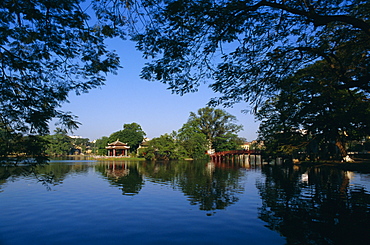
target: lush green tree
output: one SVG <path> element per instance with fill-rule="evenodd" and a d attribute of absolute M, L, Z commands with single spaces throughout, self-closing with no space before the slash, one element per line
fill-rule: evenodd
<path fill-rule="evenodd" d="M 274 126 L 279 134 L 275 141 L 276 146 L 284 150 L 293 151 L 301 147 L 303 138 L 307 141 L 314 139 L 318 142 L 334 142 L 343 156 L 345 152 L 343 144 L 345 136 L 350 131 L 355 132 L 349 138 L 357 134 L 361 129 L 369 126 L 367 117 L 356 116 L 358 110 L 354 107 L 349 110 L 351 104 L 367 109 L 369 103 L 370 85 L 370 20 L 370 2 L 366 0 L 325 0 L 319 1 L 297 0 L 236 0 L 228 1 L 206 0 L 193 1 L 185 0 L 161 0 L 157 1 L 145 0 L 130 2 L 129 6 L 107 0 L 113 9 L 128 9 L 132 13 L 137 12 L 139 17 L 146 24 L 134 36 L 137 46 L 150 61 L 143 69 L 141 77 L 151 80 L 155 80 L 168 84 L 168 88 L 177 93 L 182 94 L 195 91 L 202 82 L 206 82 L 216 92 L 220 93 L 220 97 L 212 99 L 210 103 L 229 105 L 241 101 L 251 102 L 255 111 L 263 106 L 265 101 L 277 97 L 279 101 L 284 101 L 280 92 L 285 81 L 304 73 L 305 79 L 321 96 L 306 95 L 315 98 L 311 104 L 306 98 L 304 93 L 310 93 L 310 88 L 297 97 L 296 105 L 306 104 L 302 110 L 298 108 L 303 119 L 296 122 L 290 119 L 289 125 L 263 126 L 263 131 L 269 131 Z M 297 118 L 297 114 L 292 114 L 280 106 L 279 111 L 282 117 L 278 119 L 282 122 L 284 117 Z M 300 129 L 305 129 L 314 134 L 308 138 L 300 133 Z M 341 111 L 342 102 L 348 113 Z M 142 18 L 141 13 L 145 13 L 147 17 Z M 338 123 L 341 119 L 346 123 Z"/>
<path fill-rule="evenodd" d="M 197 86 L 203 82 L 208 81 L 215 92 L 221 93 L 220 97 L 212 100 L 213 103 L 227 105 L 240 101 L 248 101 L 257 106 L 268 97 L 280 90 L 277 86 L 283 79 L 318 60 L 327 63 L 330 72 L 336 76 L 338 82 L 335 86 L 336 89 L 357 89 L 368 93 L 370 89 L 369 82 L 370 66 L 368 50 L 370 49 L 370 29 L 369 16 L 370 2 L 366 0 L 326 0 L 318 1 L 296 0 L 234 0 L 230 1 L 204 0 L 193 1 L 187 0 L 139 0 L 128 6 L 131 13 L 138 12 L 138 16 L 146 25 L 133 36 L 138 48 L 152 61 L 143 68 L 142 76 L 147 79 L 160 81 L 169 85 L 169 89 L 180 94 L 197 90 Z M 110 6 L 123 10 L 125 2 Z M 143 18 L 140 14 L 144 12 L 147 16 Z"/>
<path fill-rule="evenodd" d="M 96 154 L 99 155 L 103 155 L 103 156 L 107 155 L 107 149 L 104 147 L 108 146 L 108 143 L 111 143 L 109 139 L 109 137 L 105 136 L 104 136 L 101 138 L 96 140 L 95 145 L 95 146 L 97 149 L 97 150 Z"/>
<path fill-rule="evenodd" d="M 0 2 L 0 26 L 1 30 L 0 41 L 0 79 L 1 84 L 0 91 L 0 121 L 3 130 L 9 130 L 26 134 L 47 134 L 49 130 L 49 122 L 54 118 L 58 118 L 61 126 L 70 129 L 76 128 L 78 124 L 69 112 L 63 112 L 59 108 L 63 102 L 67 102 L 68 93 L 73 91 L 79 94 L 84 93 L 104 83 L 106 73 L 115 72 L 119 65 L 119 60 L 116 54 L 107 50 L 103 39 L 117 35 L 114 31 L 109 31 L 102 21 L 92 25 L 89 15 L 85 13 L 80 0 L 30 1 L 19 1 L 5 0 Z"/>
<path fill-rule="evenodd" d="M 1 127 L 0 130 L 0 155 L 2 159 L 6 159 L 8 155 L 16 151 L 16 147 L 18 144 L 19 139 L 21 136 L 13 131 L 9 128 L 5 128 Z"/>
<path fill-rule="evenodd" d="M 20 133 L 15 132 L 10 129 L 4 129 L 0 128 L 0 164 L 6 164 L 31 163 L 29 164 L 38 163 L 43 163 L 48 160 L 47 156 L 45 154 L 45 147 L 48 142 L 42 137 L 35 135 L 24 136 Z"/>
<path fill-rule="evenodd" d="M 209 143 L 208 146 L 218 151 L 229 150 L 235 150 L 235 147 L 230 148 L 226 147 L 226 144 L 230 146 L 229 141 L 233 139 L 237 140 L 236 135 L 241 129 L 242 131 L 242 126 L 234 123 L 236 121 L 236 117 L 228 113 L 224 110 L 220 109 L 216 109 L 211 107 L 206 107 L 198 110 L 197 113 L 191 112 L 188 121 L 184 127 L 189 127 L 194 128 L 196 132 L 204 134 Z"/>
<path fill-rule="evenodd" d="M 287 153 L 291 153 L 296 150 L 303 150 L 308 152 L 311 158 L 343 158 L 347 156 L 346 147 L 346 143 L 355 140 L 363 139 L 365 136 L 370 135 L 370 105 L 365 93 L 358 89 L 336 89 L 337 81 L 334 74 L 330 71 L 325 62 L 318 61 L 314 64 L 300 71 L 284 80 L 280 85 L 280 94 L 266 102 L 257 115 L 262 122 L 260 129 L 260 135 L 272 149 Z"/>
<path fill-rule="evenodd" d="M 176 160 L 185 156 L 186 155 L 184 150 L 176 141 L 174 136 L 169 134 L 165 134 L 151 140 L 150 140 L 147 148 L 144 148 L 142 153 L 146 159 L 151 160 Z"/>
<path fill-rule="evenodd" d="M 201 133 L 198 128 L 197 128 L 192 125 L 185 123 L 176 136 L 176 138 L 179 144 L 183 147 L 186 152 L 186 153 L 189 158 L 198 159 L 203 159 L 207 157 L 206 153 L 209 147 L 209 143 L 207 139 L 205 134 Z"/>
<path fill-rule="evenodd" d="M 290 155 L 303 148 L 308 141 L 302 136 L 303 132 L 300 128 L 299 122 L 294 118 L 295 112 L 299 105 L 299 101 L 294 95 L 294 93 L 286 92 L 288 93 L 282 93 L 278 96 L 269 99 L 264 104 L 257 112 L 257 119 L 261 121 L 259 129 L 259 139 L 263 141 L 268 154 L 277 155 Z"/>
<path fill-rule="evenodd" d="M 79 137 L 75 138 L 71 138 L 71 142 L 73 146 L 73 149 L 71 149 L 71 154 L 80 153 L 84 154 L 88 153 L 87 151 L 91 149 L 91 144 L 89 139 L 87 138 L 82 138 Z"/>
<path fill-rule="evenodd" d="M 1 31 L 0 40 L 0 121 L 1 130 L 7 130 L 11 133 L 16 132 L 24 135 L 49 134 L 49 122 L 56 117 L 60 126 L 67 129 L 75 129 L 79 124 L 71 113 L 60 110 L 61 104 L 67 102 L 68 93 L 73 92 L 79 95 L 103 84 L 107 73 L 115 73 L 119 66 L 119 60 L 116 54 L 108 50 L 104 42 L 105 38 L 117 36 L 117 32 L 102 21 L 96 21 L 95 25 L 86 12 L 86 8 L 82 6 L 82 0 L 60 0 L 46 1 L 42 0 L 28 1 L 22 1 L 2 0 L 0 4 L 0 27 Z M 8 145 L 13 143 L 8 141 Z"/>
<path fill-rule="evenodd" d="M 109 136 L 109 140 L 112 142 L 117 140 L 117 139 L 121 141 L 122 142 L 127 143 L 130 148 L 130 152 L 131 152 L 135 153 L 138 148 L 143 141 L 146 134 L 142 129 L 140 125 L 134 122 L 130 124 L 124 124 L 123 126 L 123 130 L 118 131 L 113 133 Z"/>
<path fill-rule="evenodd" d="M 73 147 L 72 140 L 67 134 L 67 130 L 59 128 L 58 128 L 53 132 L 56 132 L 52 135 L 48 135 L 44 136 L 44 138 L 48 143 L 46 147 L 46 151 L 44 152 L 50 156 L 61 156 L 70 154 L 71 150 Z"/>
<path fill-rule="evenodd" d="M 215 138 L 217 139 L 214 142 L 214 149 L 217 149 L 217 151 L 221 151 L 238 150 L 242 150 L 242 146 L 246 140 L 245 138 L 240 137 L 236 134 L 230 133 L 232 132 L 227 132 L 227 133 L 221 136 Z"/>

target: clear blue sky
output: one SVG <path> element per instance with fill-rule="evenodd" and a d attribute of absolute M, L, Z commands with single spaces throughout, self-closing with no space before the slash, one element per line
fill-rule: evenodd
<path fill-rule="evenodd" d="M 64 104 L 61 109 L 65 111 L 70 111 L 79 117 L 78 120 L 82 124 L 73 134 L 94 140 L 110 134 L 123 128 L 123 124 L 135 122 L 139 124 L 146 133 L 148 138 L 154 138 L 166 133 L 170 133 L 174 130 L 178 130 L 188 119 L 190 112 L 195 112 L 200 108 L 205 107 L 209 99 L 216 96 L 206 85 L 201 87 L 199 92 L 187 94 L 183 96 L 172 94 L 171 91 L 166 89 L 166 85 L 159 82 L 151 82 L 140 79 L 140 71 L 146 61 L 142 56 L 140 52 L 135 49 L 135 44 L 130 41 L 123 41 L 118 39 L 108 41 L 108 48 L 117 52 L 121 59 L 122 68 L 118 71 L 118 75 L 109 74 L 105 85 L 100 88 L 91 90 L 89 93 L 78 96 L 71 93 L 69 99 L 70 103 Z M 240 132 L 238 136 L 245 137 L 249 142 L 257 138 L 257 131 L 259 123 L 255 122 L 254 115 L 242 113 L 241 111 L 248 108 L 246 104 L 237 104 L 232 108 L 222 108 L 237 118 L 239 124 L 243 125 L 244 131 Z M 51 125 L 51 130 L 55 130 L 55 126 Z"/>

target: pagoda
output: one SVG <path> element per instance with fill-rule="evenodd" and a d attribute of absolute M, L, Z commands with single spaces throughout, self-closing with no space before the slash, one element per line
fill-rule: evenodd
<path fill-rule="evenodd" d="M 106 148 L 108 151 L 108 156 L 114 156 L 112 157 L 119 156 L 128 156 L 128 151 L 130 148 L 131 147 L 127 145 L 127 143 L 120 142 L 118 139 L 116 141 L 112 143 L 108 143 L 108 145 Z"/>

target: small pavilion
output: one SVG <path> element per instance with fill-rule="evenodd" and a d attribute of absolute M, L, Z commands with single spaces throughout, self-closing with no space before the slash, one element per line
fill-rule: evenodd
<path fill-rule="evenodd" d="M 117 141 L 116 141 L 112 143 L 108 143 L 108 145 L 106 148 L 108 151 L 108 156 L 128 156 L 128 151 L 130 148 L 131 147 L 126 145 L 128 144 L 119 141 L 118 139 Z"/>

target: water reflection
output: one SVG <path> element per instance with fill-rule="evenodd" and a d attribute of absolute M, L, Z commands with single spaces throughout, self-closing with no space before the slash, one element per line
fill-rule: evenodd
<path fill-rule="evenodd" d="M 133 195 L 138 194 L 144 184 L 144 176 L 149 181 L 166 185 L 170 185 L 175 189 L 181 190 L 188 198 L 191 205 L 198 205 L 201 210 L 210 210 L 223 209 L 232 204 L 238 201 L 238 195 L 243 192 L 243 187 L 239 182 L 243 174 L 238 167 L 230 164 L 227 168 L 207 162 L 139 162 L 102 162 L 96 166 L 96 169 L 104 175 L 112 185 L 120 187 L 123 195 Z"/>
<path fill-rule="evenodd" d="M 190 165 L 177 180 L 177 184 L 182 191 L 188 198 L 191 205 L 198 205 L 200 209 L 210 211 L 210 210 L 223 209 L 235 203 L 239 200 L 239 196 L 244 190 L 244 186 L 240 184 L 243 173 L 237 167 L 222 168 L 214 166 L 211 164 L 207 164 L 206 167 L 204 165 L 200 167 L 196 165 Z"/>
<path fill-rule="evenodd" d="M 54 162 L 56 163 L 42 165 L 30 166 L 27 165 L 23 166 L 14 166 L 10 165 L 6 166 L 0 166 L 0 192 L 1 190 L 1 186 L 9 181 L 11 182 L 21 178 L 33 179 L 45 186 L 47 190 L 51 190 L 52 186 L 54 186 L 63 183 L 63 181 L 68 175 L 75 174 L 85 173 L 88 171 L 89 165 L 83 164 L 78 164 L 78 162 L 74 162 L 77 164 L 66 164 L 66 162 Z"/>
<path fill-rule="evenodd" d="M 257 163 L 262 161 L 238 161 L 234 160 L 226 163 L 198 162 L 193 161 L 179 162 L 113 162 L 81 163 L 57 162 L 35 169 L 28 167 L 0 167 L 0 190 L 6 182 L 22 178 L 30 178 L 38 180 L 42 183 L 49 186 L 61 184 L 70 175 L 87 175 L 93 171 L 106 180 L 114 187 L 122 190 L 122 195 L 139 195 L 147 182 L 168 186 L 185 194 L 190 205 L 195 205 L 201 210 L 211 211 L 224 209 L 241 202 L 246 189 L 258 189 L 262 205 L 258 207 L 258 218 L 265 222 L 268 228 L 279 233 L 286 238 L 288 244 L 367 244 L 370 239 L 370 195 L 369 191 L 370 181 L 369 174 L 364 175 L 363 181 L 367 186 L 354 182 L 354 178 L 359 174 L 330 167 L 314 167 L 292 166 L 262 165 Z M 252 172 L 257 180 L 253 185 L 245 186 L 246 180 Z"/>
<path fill-rule="evenodd" d="M 370 228 L 370 196 L 368 191 L 363 186 L 355 185 L 350 185 L 350 179 L 354 173 L 328 167 L 303 167 L 291 166 L 287 167 L 265 166 L 261 169 L 264 176 L 257 184 L 263 203 L 259 210 L 259 218 L 268 223 L 269 228 L 278 232 L 287 238 L 288 244 L 367 244 L 370 238 L 369 234 Z"/>
<path fill-rule="evenodd" d="M 133 162 L 119 162 L 111 161 L 109 162 L 104 162 L 96 165 L 95 169 L 101 173 L 105 176 L 111 185 L 119 187 L 122 191 L 122 195 L 130 195 L 130 196 L 138 194 L 144 184 L 143 175 L 139 171 L 137 163 Z"/>

